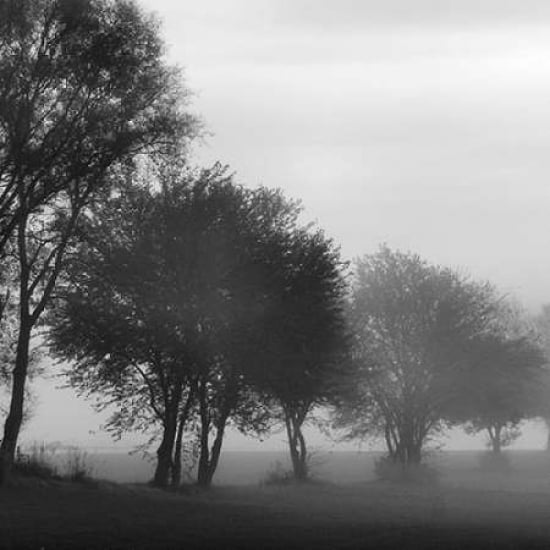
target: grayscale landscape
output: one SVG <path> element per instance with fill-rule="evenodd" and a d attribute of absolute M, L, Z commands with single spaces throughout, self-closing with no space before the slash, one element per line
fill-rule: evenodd
<path fill-rule="evenodd" d="M 550 547 L 550 102 L 550 2 L 533 0 L 0 0 L 0 549 L 411 549 L 546 549 Z"/>

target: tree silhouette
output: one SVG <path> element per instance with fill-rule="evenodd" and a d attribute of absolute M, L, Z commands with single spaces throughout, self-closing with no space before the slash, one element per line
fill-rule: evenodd
<path fill-rule="evenodd" d="M 457 398 L 456 385 L 470 359 L 468 353 L 472 341 L 486 332 L 495 313 L 494 293 L 490 286 L 474 284 L 450 269 L 430 265 L 416 255 L 395 252 L 383 246 L 378 252 L 357 261 L 350 316 L 354 332 L 353 369 L 342 397 L 339 424 L 347 426 L 354 437 L 377 433 L 383 436 L 391 459 L 403 465 L 417 464 L 421 461 L 422 451 L 425 441 L 443 426 L 447 407 Z"/>
<path fill-rule="evenodd" d="M 218 464 L 226 427 L 230 422 L 243 431 L 262 430 L 268 419 L 263 402 L 256 395 L 248 374 L 256 358 L 247 341 L 255 325 L 261 324 L 270 302 L 269 275 L 272 265 L 265 262 L 270 235 L 293 223 L 296 216 L 294 203 L 285 200 L 279 192 L 265 189 L 249 190 L 236 185 L 220 165 L 196 174 L 163 166 L 156 185 L 141 187 L 122 179 L 120 193 L 105 195 L 105 201 L 83 219 L 78 231 L 82 241 L 71 257 L 68 283 L 61 297 L 52 322 L 51 342 L 54 353 L 75 362 L 69 373 L 71 381 L 84 392 L 100 394 L 105 404 L 117 403 L 120 407 L 110 423 L 115 430 L 145 429 L 160 425 L 161 436 L 154 482 L 166 487 L 173 465 L 177 484 L 181 436 L 187 430 L 198 430 L 199 461 L 198 482 L 209 486 Z"/>
<path fill-rule="evenodd" d="M 348 341 L 344 311 L 344 299 L 346 287 L 343 271 L 345 267 L 334 244 L 320 230 L 312 231 L 307 226 L 281 235 L 277 254 L 272 255 L 273 268 L 270 275 L 271 303 L 263 322 L 257 326 L 259 343 L 256 355 L 262 367 L 255 372 L 258 385 L 279 412 L 279 421 L 283 423 L 286 431 L 294 475 L 297 480 L 305 480 L 308 476 L 308 454 L 303 428 L 316 405 L 326 403 L 333 392 L 336 372 L 340 369 L 347 351 Z"/>
<path fill-rule="evenodd" d="M 19 329 L 10 406 L 0 450 L 0 484 L 11 468 L 21 424 L 32 331 L 39 321 L 52 295 L 81 212 L 100 187 L 109 183 L 108 171 L 114 165 L 142 152 L 194 134 L 194 122 L 180 110 L 183 96 L 175 71 L 164 64 L 162 42 L 159 37 L 157 24 L 130 1 L 90 0 L 7 0 L 0 4 L 0 258 L 11 245 L 18 260 L 18 303 Z"/>

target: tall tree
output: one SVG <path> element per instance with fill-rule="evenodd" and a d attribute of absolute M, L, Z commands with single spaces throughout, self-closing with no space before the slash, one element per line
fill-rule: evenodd
<path fill-rule="evenodd" d="M 460 377 L 468 361 L 468 351 L 472 341 L 489 330 L 496 308 L 493 289 L 488 285 L 475 284 L 449 269 L 429 264 L 416 255 L 397 252 L 383 246 L 378 252 L 358 260 L 352 292 L 351 321 L 354 330 L 353 369 L 341 402 L 340 423 L 347 426 L 353 435 L 379 434 L 383 436 L 391 459 L 403 465 L 418 464 L 421 460 L 423 445 L 444 425 L 446 407 L 455 397 L 455 380 Z"/>
<path fill-rule="evenodd" d="M 469 350 L 469 365 L 456 383 L 455 389 L 457 396 L 450 409 L 449 419 L 465 423 L 466 430 L 471 433 L 486 431 L 493 454 L 499 454 L 503 447 L 513 442 L 521 434 L 519 426 L 522 421 L 540 414 L 540 404 L 539 399 L 541 384 L 545 376 L 547 360 L 536 334 L 529 325 L 527 317 L 510 303 L 503 300 L 499 305 L 496 319 L 490 333 L 472 341 Z"/>
<path fill-rule="evenodd" d="M 174 70 L 165 65 L 157 24 L 130 0 L 7 0 L 0 3 L 0 255 L 12 241 L 19 264 L 17 293 L 19 328 L 10 405 L 0 449 L 0 485 L 8 474 L 13 460 L 22 418 L 32 330 L 38 323 L 52 295 L 81 212 L 100 187 L 109 183 L 108 170 L 117 163 L 125 162 L 134 155 L 194 135 L 194 122 L 181 111 L 183 92 Z"/>
<path fill-rule="evenodd" d="M 157 452 L 156 485 L 167 486 L 172 465 L 176 464 L 176 482 L 181 438 L 190 421 L 198 417 L 199 441 L 199 482 L 204 485 L 210 484 L 219 460 L 225 428 L 230 421 L 243 429 L 262 427 L 263 406 L 256 402 L 244 375 L 242 362 L 254 360 L 245 349 L 245 336 L 264 314 L 265 279 L 270 267 L 259 260 L 271 227 L 286 226 L 285 217 L 294 218 L 293 206 L 278 193 L 264 189 L 252 191 L 236 185 L 220 166 L 199 173 L 162 170 L 156 186 L 135 187 L 132 181 L 121 193 L 106 195 L 104 204 L 83 219 L 80 244 L 71 258 L 70 283 L 62 295 L 52 323 L 52 349 L 59 355 L 75 362 L 70 372 L 72 382 L 86 392 L 103 394 L 106 401 L 121 404 L 120 412 L 113 418 L 113 425 L 120 429 L 155 425 L 161 427 L 161 441 Z"/>
<path fill-rule="evenodd" d="M 307 226 L 281 235 L 278 249 L 274 249 L 270 260 L 273 264 L 269 284 L 272 291 L 270 306 L 262 323 L 257 326 L 260 341 L 256 355 L 262 368 L 257 373 L 257 384 L 280 412 L 280 419 L 286 430 L 293 472 L 296 480 L 305 480 L 308 476 L 308 451 L 303 429 L 316 405 L 326 403 L 330 396 L 337 378 L 336 371 L 340 369 L 346 353 L 348 342 L 344 312 L 344 299 L 346 287 L 343 271 L 345 266 L 336 247 L 320 230 L 312 231 Z"/>

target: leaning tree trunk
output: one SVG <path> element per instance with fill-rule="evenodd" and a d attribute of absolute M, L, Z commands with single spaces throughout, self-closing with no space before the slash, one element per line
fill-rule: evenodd
<path fill-rule="evenodd" d="M 0 485 L 4 484 L 9 477 L 13 466 L 19 433 L 23 420 L 24 400 L 29 358 L 29 350 L 31 334 L 31 327 L 25 315 L 22 316 L 17 348 L 15 367 L 12 374 L 12 388 L 10 406 L 4 429 L 4 434 L 0 448 Z"/>
<path fill-rule="evenodd" d="M 303 481 L 307 480 L 309 473 L 307 460 L 308 458 L 306 442 L 302 432 L 302 428 L 305 417 L 305 414 L 298 413 L 285 407 L 284 414 L 290 453 L 294 476 L 297 481 Z"/>
<path fill-rule="evenodd" d="M 17 240 L 20 270 L 19 277 L 19 331 L 16 351 L 15 366 L 12 373 L 12 388 L 9 412 L 5 422 L 3 439 L 0 448 L 0 485 L 4 484 L 9 477 L 14 463 L 18 439 L 23 419 L 25 392 L 25 386 L 28 372 L 30 343 L 33 324 L 33 316 L 29 310 L 32 293 L 29 289 L 30 270 L 27 258 L 26 228 L 27 216 L 20 221 Z"/>
<path fill-rule="evenodd" d="M 203 487 L 210 487 L 212 483 L 214 475 L 217 469 L 221 452 L 225 428 L 227 419 L 222 418 L 221 423 L 216 430 L 216 435 L 211 450 L 208 449 L 208 445 L 201 447 L 201 458 L 199 462 L 199 469 L 197 483 Z"/>
<path fill-rule="evenodd" d="M 231 410 L 226 406 L 224 410 L 220 412 L 220 416 L 216 423 L 216 433 L 211 450 L 209 446 L 209 437 L 211 425 L 212 425 L 206 397 L 206 389 L 204 386 L 199 388 L 199 402 L 201 423 L 200 434 L 200 452 L 197 477 L 197 484 L 202 487 L 210 487 L 219 462 L 226 424 Z"/>
<path fill-rule="evenodd" d="M 157 463 L 154 475 L 153 482 L 155 486 L 163 488 L 168 487 L 170 479 L 170 474 L 172 470 L 172 457 L 176 434 L 177 426 L 177 416 L 175 419 L 173 414 L 171 417 L 166 420 L 164 427 L 161 443 L 157 450 Z"/>
<path fill-rule="evenodd" d="M 183 389 L 183 384 L 180 380 L 174 389 L 173 395 L 166 395 L 165 408 L 165 412 L 163 424 L 163 434 L 160 446 L 157 450 L 157 464 L 153 480 L 153 484 L 158 487 L 167 488 L 170 482 L 170 478 L 173 468 L 173 455 L 176 436 L 178 425 L 178 415 Z"/>

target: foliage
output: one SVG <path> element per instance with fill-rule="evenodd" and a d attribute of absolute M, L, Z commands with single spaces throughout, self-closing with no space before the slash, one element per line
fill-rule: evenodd
<path fill-rule="evenodd" d="M 376 459 L 374 466 L 374 473 L 378 480 L 400 483 L 410 483 L 433 484 L 438 481 L 438 472 L 431 466 L 424 464 L 412 464 L 406 465 L 400 462 L 395 461 L 391 456 L 383 456 Z"/>
<path fill-rule="evenodd" d="M 546 364 L 545 368 L 541 373 L 532 396 L 533 411 L 533 416 L 538 416 L 544 419 L 548 429 L 547 450 L 550 450 L 550 304 L 544 304 L 540 312 L 533 320 L 539 341 L 546 359 Z"/>
<path fill-rule="evenodd" d="M 281 232 L 293 224 L 297 214 L 296 205 L 277 192 L 265 189 L 251 190 L 235 185 L 225 169 L 218 165 L 199 173 L 163 165 L 157 167 L 152 181 L 139 186 L 140 173 L 122 173 L 117 194 L 106 194 L 79 224 L 80 243 L 71 257 L 68 282 L 52 320 L 51 349 L 60 356 L 75 362 L 69 373 L 71 382 L 85 393 L 101 395 L 102 405 L 117 404 L 117 411 L 109 423 L 116 432 L 162 426 L 162 437 L 158 452 L 156 483 L 165 485 L 172 464 L 179 464 L 178 451 L 183 431 L 199 430 L 199 479 L 209 484 L 216 467 L 226 426 L 231 422 L 243 432 L 264 430 L 269 420 L 266 409 L 249 382 L 250 367 L 257 361 L 247 345 L 247 338 L 266 315 L 271 303 L 269 277 L 275 262 L 268 263 L 272 232 Z"/>
<path fill-rule="evenodd" d="M 473 340 L 490 331 L 496 309 L 495 293 L 489 285 L 473 283 L 453 270 L 429 264 L 416 255 L 397 252 L 383 246 L 378 252 L 357 261 L 350 311 L 350 318 L 354 333 L 353 366 L 343 390 L 336 425 L 348 428 L 353 436 L 364 436 L 375 433 L 384 437 L 391 459 L 402 464 L 416 464 L 420 462 L 423 445 L 443 427 L 448 405 L 461 397 L 456 391 L 457 383 L 469 362 L 469 350 Z"/>
<path fill-rule="evenodd" d="M 308 474 L 307 470 L 308 458 L 306 444 L 302 429 L 316 405 L 327 403 L 333 393 L 334 383 L 346 353 L 348 341 L 344 310 L 344 299 L 346 287 L 343 271 L 344 265 L 334 244 L 319 230 L 313 231 L 308 227 L 281 234 L 279 248 L 272 252 L 270 260 L 273 265 L 269 280 L 271 292 L 269 311 L 250 338 L 260 340 L 255 355 L 260 367 L 253 372 L 255 383 L 280 412 L 279 419 L 286 428 L 293 467 L 296 479 L 305 479 Z"/>
<path fill-rule="evenodd" d="M 537 393 L 536 388 L 544 371 L 546 360 L 540 347 L 528 336 L 515 336 L 502 329 L 498 333 L 478 339 L 472 343 L 470 350 L 471 366 L 466 370 L 465 375 L 457 385 L 460 396 L 450 417 L 466 422 L 467 431 L 473 433 L 483 430 L 487 432 L 493 451 L 499 453 L 502 447 L 509 445 L 520 435 L 519 425 L 522 420 L 533 416 L 535 406 L 532 399 Z"/>
<path fill-rule="evenodd" d="M 276 461 L 274 465 L 269 469 L 265 475 L 265 477 L 261 480 L 260 484 L 266 486 L 282 486 L 289 485 L 295 483 L 296 479 L 295 475 L 293 470 L 290 470 L 283 465 L 280 461 Z"/>
<path fill-rule="evenodd" d="M 25 0 L 5 0 L 0 6 L 0 220 L 0 252 L 12 235 L 22 216 L 39 210 L 76 190 L 72 186 L 78 186 L 83 194 L 87 183 L 94 184 L 114 161 L 166 141 L 171 135 L 188 134 L 193 121 L 179 111 L 183 91 L 177 80 L 177 72 L 163 64 L 164 47 L 159 35 L 157 23 L 129 0 Z"/>
<path fill-rule="evenodd" d="M 70 448 L 68 451 L 65 461 L 65 476 L 71 481 L 81 483 L 90 479 L 94 469 L 90 466 L 87 453 L 77 448 Z"/>
<path fill-rule="evenodd" d="M 17 474 L 28 477 L 35 477 L 43 479 L 59 478 L 57 467 L 54 458 L 55 450 L 43 444 L 33 444 L 28 452 L 22 452 L 18 449 L 14 465 L 14 469 Z"/>
<path fill-rule="evenodd" d="M 115 164 L 127 162 L 137 154 L 182 143 L 196 132 L 193 120 L 182 112 L 183 91 L 177 80 L 177 72 L 164 64 L 162 44 L 155 21 L 141 12 L 131 0 L 6 0 L 0 4 L 0 258 L 11 245 L 19 266 L 17 270 L 19 324 L 11 400 L 0 451 L 0 484 L 10 472 L 22 420 L 31 337 L 52 297 L 81 212 L 99 189 L 109 183 L 108 172 Z"/>

